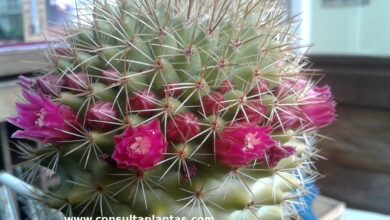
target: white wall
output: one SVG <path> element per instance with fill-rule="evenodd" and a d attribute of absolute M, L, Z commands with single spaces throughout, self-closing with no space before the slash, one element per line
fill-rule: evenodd
<path fill-rule="evenodd" d="M 333 54 L 356 55 L 383 56 L 390 56 L 390 0 L 370 0 L 369 4 L 365 5 L 334 7 L 323 7 L 322 0 L 302 0 L 300 8 L 304 10 L 303 15 L 303 19 L 309 19 L 309 21 L 303 21 L 304 27 L 303 33 L 305 33 L 307 41 L 314 44 L 310 52 L 312 54 Z"/>

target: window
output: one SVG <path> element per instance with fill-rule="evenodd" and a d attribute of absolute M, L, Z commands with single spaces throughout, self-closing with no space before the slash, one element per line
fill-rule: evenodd
<path fill-rule="evenodd" d="M 385 57 L 390 56 L 390 13 L 388 13 L 390 6 L 390 1 L 386 0 L 318 0 L 314 1 L 306 0 L 301 1 L 289 0 L 293 8 L 292 14 L 301 12 L 302 24 L 300 30 L 300 34 L 306 44 L 314 44 L 310 50 L 310 54 L 317 55 L 339 55 L 368 56 Z"/>

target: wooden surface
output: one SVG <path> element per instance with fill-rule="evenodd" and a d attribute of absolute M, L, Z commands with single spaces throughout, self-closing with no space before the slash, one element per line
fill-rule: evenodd
<path fill-rule="evenodd" d="M 385 108 L 390 110 L 390 58 L 384 58 L 360 57 L 338 56 L 314 56 L 310 58 L 314 64 L 314 68 L 321 70 L 325 75 L 323 82 L 331 85 L 334 94 L 339 103 L 344 104 L 353 105 L 359 107 Z"/>
<path fill-rule="evenodd" d="M 367 108 L 363 108 L 340 106 L 337 111 L 338 115 L 338 120 L 334 125 L 328 128 L 322 133 L 335 139 L 334 141 L 324 140 L 319 145 L 322 153 L 328 160 L 318 162 L 320 172 L 326 176 L 319 181 L 321 193 L 323 194 L 346 202 L 349 207 L 390 214 L 390 111 Z"/>
<path fill-rule="evenodd" d="M 334 139 L 334 141 L 324 140 L 319 145 L 323 156 L 327 157 L 328 161 L 321 161 L 317 163 L 320 172 L 326 176 L 319 181 L 321 192 L 325 195 L 346 202 L 348 207 L 390 214 L 390 58 L 346 56 L 313 56 L 309 58 L 314 64 L 313 69 L 321 69 L 326 75 L 323 82 L 330 85 L 338 103 L 337 112 L 338 116 L 335 124 L 321 132 Z"/>

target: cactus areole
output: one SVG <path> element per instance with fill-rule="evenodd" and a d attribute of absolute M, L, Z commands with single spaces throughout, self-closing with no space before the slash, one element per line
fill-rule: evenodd
<path fill-rule="evenodd" d="M 56 43 L 55 50 L 47 51 L 53 66 L 41 77 L 31 79 L 23 77 L 20 84 L 23 88 L 26 102 L 17 104 L 18 115 L 8 121 L 21 128 L 12 137 L 34 140 L 42 143 L 44 147 L 36 148 L 23 143 L 18 146 L 21 156 L 29 162 L 26 172 L 29 181 L 34 181 L 38 170 L 49 170 L 61 177 L 60 184 L 50 188 L 48 193 L 38 199 L 44 205 L 62 212 L 67 216 L 146 216 L 209 217 L 216 219 L 284 219 L 297 216 L 296 210 L 301 203 L 300 197 L 306 193 L 304 182 L 316 176 L 316 172 L 311 169 L 318 129 L 330 125 L 335 119 L 335 103 L 328 86 L 319 87 L 304 67 L 307 61 L 293 45 L 299 43 L 291 30 L 295 23 L 278 1 L 255 0 L 120 0 L 114 1 L 96 0 L 79 6 L 81 10 L 74 22 L 67 26 L 61 44 Z"/>

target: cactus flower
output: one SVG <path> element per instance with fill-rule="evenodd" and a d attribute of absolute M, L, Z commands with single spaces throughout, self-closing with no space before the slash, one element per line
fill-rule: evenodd
<path fill-rule="evenodd" d="M 17 126 L 22 129 L 15 132 L 12 136 L 14 138 L 23 138 L 32 140 L 41 141 L 44 143 L 52 143 L 72 139 L 72 135 L 69 133 L 73 132 L 76 125 L 76 119 L 75 115 L 69 107 L 55 103 L 42 95 L 35 95 L 25 91 L 22 96 L 29 102 L 24 104 L 17 104 L 16 108 L 19 116 L 9 119 L 9 122 Z"/>
<path fill-rule="evenodd" d="M 295 82 L 287 81 L 276 88 L 275 95 L 279 96 L 282 101 L 285 96 L 296 94 L 298 97 L 296 105 L 283 105 L 279 106 L 279 110 L 277 115 L 274 119 L 277 125 L 279 123 L 285 130 L 290 128 L 295 129 L 301 126 L 308 129 L 319 129 L 327 126 L 333 123 L 335 119 L 335 108 L 336 104 L 333 99 L 329 86 L 318 87 L 318 86 L 309 87 L 308 81 L 301 79 Z"/>
<path fill-rule="evenodd" d="M 118 118 L 118 112 L 114 106 L 110 102 L 106 102 L 100 101 L 90 106 L 86 116 L 86 121 L 89 128 L 99 130 L 106 131 L 110 129 L 114 126 L 115 119 Z"/>
<path fill-rule="evenodd" d="M 218 163 L 231 167 L 236 167 L 247 166 L 256 159 L 264 157 L 266 151 L 274 145 L 275 145 L 275 142 L 270 136 L 271 129 L 268 127 L 263 127 L 257 126 L 252 123 L 236 123 L 229 127 L 224 129 L 218 137 L 215 148 Z"/>
<path fill-rule="evenodd" d="M 300 108 L 296 106 L 280 106 L 279 109 L 275 115 L 273 122 L 274 123 L 276 128 L 281 128 L 285 130 L 288 129 L 293 129 L 297 128 L 303 124 L 303 119 L 302 112 Z"/>
<path fill-rule="evenodd" d="M 317 128 L 317 129 L 325 127 L 333 123 L 336 117 L 335 112 L 335 108 L 336 104 L 333 100 L 330 89 L 327 85 L 322 87 L 314 87 L 306 93 L 306 97 L 302 101 L 302 105 L 301 103 L 300 107 L 307 119 L 308 126 Z"/>
<path fill-rule="evenodd" d="M 136 169 L 142 171 L 144 171 L 154 167 L 162 160 L 167 149 L 167 143 L 165 140 L 160 128 L 160 122 L 157 120 L 153 120 L 147 124 L 141 125 L 134 128 L 130 127 L 125 130 L 121 135 L 114 137 L 115 149 L 112 157 L 120 168 L 125 168 Z"/>
<path fill-rule="evenodd" d="M 284 97 L 290 94 L 300 94 L 304 92 L 306 87 L 310 86 L 309 83 L 310 82 L 304 79 L 300 78 L 296 80 L 286 80 L 282 81 L 282 83 L 276 87 L 274 92 L 275 96 L 282 97 Z"/>

